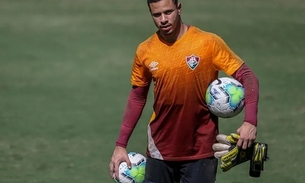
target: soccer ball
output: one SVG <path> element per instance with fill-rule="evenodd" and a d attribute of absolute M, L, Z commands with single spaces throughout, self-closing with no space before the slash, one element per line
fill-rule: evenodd
<path fill-rule="evenodd" d="M 219 117 L 224 118 L 229 118 L 233 117 L 237 115 L 243 110 L 244 106 L 244 101 L 245 97 L 244 88 L 242 84 L 233 78 L 227 77 L 220 77 L 212 82 L 208 87 L 205 97 L 208 108 L 213 114 Z"/>
<path fill-rule="evenodd" d="M 128 169 L 127 164 L 126 162 L 122 162 L 119 166 L 119 177 L 118 181 L 116 178 L 115 181 L 117 183 L 144 183 L 145 170 L 146 162 L 146 156 L 145 158 L 142 154 L 134 152 L 129 152 L 128 155 L 129 158 L 132 166 L 131 169 Z"/>

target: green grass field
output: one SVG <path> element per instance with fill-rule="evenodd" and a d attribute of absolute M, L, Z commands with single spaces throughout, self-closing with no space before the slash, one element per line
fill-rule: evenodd
<path fill-rule="evenodd" d="M 80 0 L 0 0 L 0 183 L 112 183 L 107 170 L 121 121 L 122 115 L 130 88 L 129 80 L 132 61 L 137 44 L 153 33 L 155 29 L 144 1 L 131 0 L 127 1 L 113 0 L 109 1 L 93 0 L 86 1 Z M 265 163 L 265 170 L 259 179 L 249 178 L 248 173 L 248 164 L 243 164 L 226 173 L 218 172 L 217 183 L 305 183 L 304 171 L 305 167 L 304 153 L 305 149 L 305 94 L 305 2 L 301 0 L 280 0 L 208 1 L 194 0 L 190 1 L 182 0 L 184 22 L 195 25 L 205 30 L 214 32 L 223 37 L 236 53 L 240 55 L 255 72 L 260 80 L 260 98 L 258 140 L 269 144 L 270 161 Z M 139 123 L 130 140 L 128 150 L 144 153 L 146 140 L 146 125 L 151 112 L 151 96 Z M 242 122 L 242 115 L 233 119 L 221 120 L 221 132 L 226 133 L 234 132 Z"/>

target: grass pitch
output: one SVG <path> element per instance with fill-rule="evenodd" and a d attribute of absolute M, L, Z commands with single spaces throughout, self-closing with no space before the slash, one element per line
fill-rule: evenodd
<path fill-rule="evenodd" d="M 108 166 L 120 125 L 123 112 L 130 87 L 129 80 L 131 64 L 137 44 L 153 33 L 155 29 L 147 10 L 146 3 L 133 0 L 126 2 L 118 1 L 46 0 L 42 1 L 34 0 L 0 0 L 0 160 L 0 183 L 84 183 L 113 182 L 108 175 Z M 304 182 L 305 162 L 303 158 L 305 139 L 305 113 L 304 96 L 305 66 L 304 56 L 305 50 L 305 10 L 305 3 L 300 0 L 283 0 L 230 2 L 223 0 L 213 2 L 196 0 L 190 1 L 183 0 L 183 20 L 187 23 L 195 25 L 205 30 L 215 32 L 225 39 L 232 49 L 250 65 L 260 79 L 260 98 L 258 140 L 269 144 L 269 155 L 271 159 L 265 163 L 265 170 L 259 179 L 249 178 L 248 173 L 248 164 L 243 164 L 225 173 L 219 172 L 216 182 L 239 183 L 245 182 L 258 183 L 299 183 Z M 130 140 L 129 150 L 145 153 L 146 125 L 151 112 L 151 97 L 140 121 Z M 222 133 L 229 133 L 238 128 L 242 121 L 242 115 L 233 119 L 221 120 L 220 124 Z"/>

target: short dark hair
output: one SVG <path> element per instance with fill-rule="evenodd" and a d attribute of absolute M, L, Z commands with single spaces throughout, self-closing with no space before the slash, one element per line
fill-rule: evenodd
<path fill-rule="evenodd" d="M 152 3 L 158 2 L 162 0 L 147 0 L 147 4 L 150 8 L 149 4 Z M 178 0 L 172 0 L 172 1 L 177 7 L 178 3 Z"/>

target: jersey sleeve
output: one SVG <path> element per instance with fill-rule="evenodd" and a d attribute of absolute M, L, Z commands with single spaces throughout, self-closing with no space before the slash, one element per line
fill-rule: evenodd
<path fill-rule="evenodd" d="M 228 75 L 232 75 L 244 62 L 239 56 L 234 53 L 224 41 L 223 39 L 222 39 L 218 36 L 214 34 L 211 41 L 212 47 L 213 63 L 216 69 L 224 72 Z"/>
<path fill-rule="evenodd" d="M 132 68 L 131 79 L 131 83 L 132 85 L 141 87 L 149 85 L 152 79 L 152 76 L 149 70 L 145 65 L 144 62 L 144 58 L 143 60 L 142 55 L 140 49 L 138 48 L 135 55 L 133 64 Z"/>

